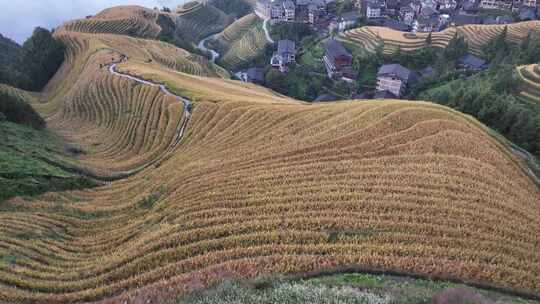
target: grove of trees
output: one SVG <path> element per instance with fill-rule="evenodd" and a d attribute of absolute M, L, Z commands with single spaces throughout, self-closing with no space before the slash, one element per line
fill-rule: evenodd
<path fill-rule="evenodd" d="M 51 32 L 45 29 L 38 27 L 34 31 L 32 36 L 24 43 L 22 47 L 6 38 L 0 36 L 0 83 L 3 83 L 27 90 L 38 91 L 42 89 L 54 75 L 64 60 L 64 45 L 53 37 Z"/>

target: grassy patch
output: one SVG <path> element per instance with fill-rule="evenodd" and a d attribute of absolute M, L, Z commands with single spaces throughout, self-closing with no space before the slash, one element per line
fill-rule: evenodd
<path fill-rule="evenodd" d="M 15 196 L 31 196 L 50 191 L 58 191 L 72 189 L 76 189 L 93 186 L 92 182 L 78 175 L 68 172 L 49 163 L 46 159 L 57 160 L 63 153 L 63 145 L 55 136 L 45 130 L 40 131 L 24 126 L 5 121 L 0 123 L 0 202 Z"/>
<path fill-rule="evenodd" d="M 538 304 L 538 302 L 504 295 L 494 292 L 476 289 L 464 285 L 403 277 L 357 273 L 339 274 L 303 280 L 288 279 L 283 277 L 262 277 L 247 281 L 227 281 L 212 289 L 196 292 L 185 299 L 169 302 L 169 304 L 210 304 L 257 303 L 263 304 L 278 303 L 298 304 L 302 303 L 319 304 L 325 303 L 380 304 L 447 304 L 451 303 L 490 304 L 500 303 L 517 304 Z"/>
<path fill-rule="evenodd" d="M 160 188 L 154 191 L 137 202 L 137 206 L 140 208 L 145 209 L 149 209 L 153 207 L 154 205 L 161 197 L 166 191 L 166 187 L 162 186 Z"/>

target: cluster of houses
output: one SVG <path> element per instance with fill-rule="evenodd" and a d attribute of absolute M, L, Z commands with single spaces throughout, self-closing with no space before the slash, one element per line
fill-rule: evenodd
<path fill-rule="evenodd" d="M 301 22 L 313 24 L 317 23 L 321 17 L 325 16 L 327 4 L 335 0 L 295 0 L 297 1 L 289 0 L 260 0 L 257 4 L 256 9 L 257 13 L 265 19 L 269 19 L 271 23 L 288 22 Z"/>
<path fill-rule="evenodd" d="M 518 21 L 534 20 L 540 18 L 540 11 L 537 7 L 537 0 L 359 0 L 362 13 L 368 22 L 402 31 L 425 32 L 440 31 L 449 26 L 456 26 L 470 24 L 506 24 Z M 497 16 L 490 14 L 481 14 L 481 10 L 498 10 Z M 517 15 L 517 20 L 513 15 Z"/>
<path fill-rule="evenodd" d="M 418 72 L 409 69 L 399 64 L 388 64 L 383 66 L 378 70 L 377 77 L 377 81 L 376 90 L 373 92 L 366 92 L 361 96 L 356 96 L 359 98 L 370 98 L 379 99 L 400 98 L 408 92 L 413 87 L 419 83 L 437 77 L 437 71 L 431 67 L 428 67 Z M 467 71 L 479 71 L 487 69 L 489 67 L 486 61 L 471 54 L 466 54 L 457 61 L 457 65 L 460 70 Z"/>
<path fill-rule="evenodd" d="M 377 83 L 374 91 L 367 91 L 353 97 L 363 99 L 379 99 L 400 98 L 410 91 L 410 89 L 420 82 L 433 79 L 437 76 L 437 72 L 432 67 L 428 67 L 418 72 L 406 68 L 398 64 L 389 64 L 381 66 L 377 74 Z M 332 79 L 340 80 L 353 84 L 357 79 L 359 73 L 352 68 L 353 56 L 346 49 L 340 41 L 330 37 L 325 43 L 324 46 L 325 51 L 323 61 L 328 77 Z M 284 73 L 288 72 L 290 66 L 296 64 L 296 57 L 297 51 L 295 42 L 291 40 L 280 40 L 277 44 L 277 48 L 270 60 L 270 66 Z M 460 70 L 467 71 L 480 71 L 488 68 L 487 61 L 468 53 L 462 57 L 457 61 L 457 65 Z M 244 81 L 253 83 L 264 84 L 265 78 L 265 68 L 251 68 L 240 74 L 240 78 Z M 325 95 L 321 101 L 329 101 L 338 99 L 337 97 L 333 98 Z"/>
<path fill-rule="evenodd" d="M 270 24 L 274 24 L 284 22 L 296 22 L 309 24 L 321 30 L 334 30 L 343 31 L 356 25 L 360 17 L 359 11 L 356 7 L 355 9 L 344 13 L 339 16 L 336 16 L 328 12 L 328 5 L 337 0 L 258 0 L 255 11 L 261 18 L 270 20 Z"/>
<path fill-rule="evenodd" d="M 355 9 L 335 17 L 327 11 L 328 4 L 336 0 L 259 0 L 256 9 L 258 15 L 274 23 L 285 22 L 301 22 L 311 24 L 320 28 L 343 31 L 356 25 L 362 17 L 367 23 L 391 28 L 402 31 L 425 32 L 440 31 L 450 26 L 456 26 L 470 24 L 506 24 L 514 22 L 540 19 L 540 8 L 536 0 L 354 0 Z M 481 14 L 481 10 L 498 10 L 498 14 Z"/>
<path fill-rule="evenodd" d="M 261 17 L 269 20 L 273 24 L 283 22 L 300 22 L 310 24 L 319 29 L 342 31 L 354 26 L 362 17 L 366 23 L 389 27 L 400 31 L 427 32 L 439 31 L 449 26 L 472 24 L 507 24 L 517 21 L 516 17 L 523 21 L 540 18 L 540 8 L 537 8 L 537 0 L 353 0 L 355 6 L 353 10 L 345 13 L 338 17 L 330 15 L 327 5 L 336 0 L 259 0 L 255 12 Z M 436 71 L 430 67 L 418 72 L 410 70 L 398 64 L 383 65 L 378 72 L 376 89 L 352 97 L 359 98 L 400 98 L 419 82 L 436 77 Z M 328 77 L 332 79 L 345 81 L 352 84 L 356 82 L 359 73 L 352 68 L 353 57 L 338 39 L 330 38 L 324 44 L 325 51 L 323 61 Z M 276 50 L 270 60 L 269 65 L 283 73 L 288 73 L 290 66 L 296 64 L 297 47 L 294 41 L 285 39 L 278 41 Z M 458 61 L 458 67 L 463 70 L 471 70 L 478 71 L 487 68 L 487 62 L 468 53 Z M 263 84 L 265 68 L 251 68 L 241 73 L 241 78 L 245 81 Z M 481 10 L 497 10 L 497 14 L 484 14 Z M 323 101 L 333 100 L 328 96 L 324 96 Z"/>

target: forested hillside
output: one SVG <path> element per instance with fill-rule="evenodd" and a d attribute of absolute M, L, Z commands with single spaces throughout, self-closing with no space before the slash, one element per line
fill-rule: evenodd
<path fill-rule="evenodd" d="M 5 83 L 20 88 L 28 90 L 37 91 L 43 88 L 56 72 L 64 60 L 64 48 L 63 44 L 53 38 L 51 33 L 47 30 L 42 28 L 36 28 L 31 37 L 24 43 L 22 47 L 10 40 L 0 36 L 0 83 Z"/>
<path fill-rule="evenodd" d="M 540 31 L 530 33 L 521 43 L 513 43 L 508 40 L 504 29 L 500 34 L 488 42 L 483 49 L 483 54 L 490 62 L 490 69 L 479 74 L 465 78 L 459 78 L 448 82 L 428 84 L 426 88 L 418 88 L 417 99 L 428 100 L 452 107 L 462 112 L 472 115 L 513 142 L 532 153 L 540 160 L 540 103 L 528 102 L 521 97 L 520 93 L 525 84 L 517 70 L 519 66 L 540 62 Z"/>
<path fill-rule="evenodd" d="M 26 71 L 23 66 L 22 51 L 22 47 L 17 44 L 13 41 L 5 37 L 0 34 L 0 83 L 4 83 L 23 88 L 30 88 L 31 84 L 31 81 Z"/>

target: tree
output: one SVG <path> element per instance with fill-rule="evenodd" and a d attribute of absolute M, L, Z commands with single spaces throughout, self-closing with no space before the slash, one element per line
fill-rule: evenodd
<path fill-rule="evenodd" d="M 464 37 L 456 32 L 456 33 L 447 46 L 444 50 L 443 54 L 446 60 L 453 61 L 454 61 L 466 54 L 468 51 L 468 45 Z"/>
<path fill-rule="evenodd" d="M 505 26 L 501 32 L 497 36 L 490 40 L 486 46 L 483 49 L 485 56 L 491 61 L 497 59 L 496 62 L 498 63 L 502 62 L 505 57 L 509 55 L 510 45 L 506 42 L 507 36 L 507 26 Z"/>
<path fill-rule="evenodd" d="M 23 45 L 22 51 L 23 53 L 23 63 L 33 83 L 32 89 L 39 90 L 43 88 L 56 72 L 64 60 L 64 46 L 60 41 L 56 40 L 48 30 L 39 27 L 34 30 L 33 34 Z"/>
<path fill-rule="evenodd" d="M 429 32 L 428 36 L 426 38 L 426 45 L 431 46 L 432 44 L 432 32 Z"/>
<path fill-rule="evenodd" d="M 287 87 L 285 76 L 279 71 L 275 69 L 271 68 L 267 73 L 265 77 L 265 82 L 266 86 L 272 89 L 281 93 L 283 93 L 286 91 Z"/>

